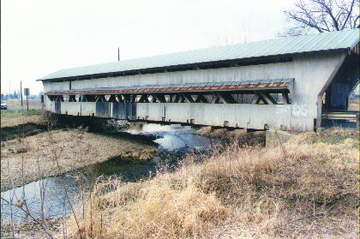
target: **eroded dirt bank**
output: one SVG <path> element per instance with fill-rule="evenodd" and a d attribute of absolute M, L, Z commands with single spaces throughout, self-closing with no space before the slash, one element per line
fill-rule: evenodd
<path fill-rule="evenodd" d="M 39 179 L 45 177 L 58 175 L 90 165 L 106 161 L 112 157 L 132 158 L 143 161 L 151 158 L 156 153 L 156 145 L 149 139 L 147 143 L 144 139 L 139 141 L 133 138 L 119 137 L 88 132 L 81 128 L 77 129 L 60 129 L 43 132 L 32 136 L 5 141 L 1 142 L 1 191 L 28 183 Z"/>

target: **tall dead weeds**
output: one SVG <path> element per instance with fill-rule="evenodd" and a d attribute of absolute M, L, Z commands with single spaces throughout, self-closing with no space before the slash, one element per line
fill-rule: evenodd
<path fill-rule="evenodd" d="M 212 155 L 201 164 L 187 163 L 175 172 L 159 174 L 155 178 L 136 183 L 123 183 L 116 179 L 98 184 L 92 193 L 92 197 L 85 211 L 85 219 L 80 220 L 81 229 L 74 227 L 73 218 L 67 223 L 70 236 L 77 238 L 179 238 L 219 237 L 223 235 L 236 237 L 247 231 L 255 231 L 265 237 L 304 237 L 309 234 L 315 237 L 330 235 L 356 235 L 357 201 L 358 148 L 344 140 L 336 144 L 325 142 L 320 138 L 324 135 L 304 133 L 295 137 L 280 147 L 267 148 L 257 147 L 240 148 L 237 143 Z M 328 137 L 336 137 L 339 132 L 327 132 Z M 187 162 L 195 162 L 190 155 Z M 286 149 L 286 156 L 281 152 Z M 103 190 L 109 187 L 113 190 Z"/>

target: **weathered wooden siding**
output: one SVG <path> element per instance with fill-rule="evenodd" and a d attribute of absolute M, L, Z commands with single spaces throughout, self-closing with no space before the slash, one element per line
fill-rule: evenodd
<path fill-rule="evenodd" d="M 319 95 L 329 80 L 338 69 L 344 57 L 342 53 L 332 52 L 300 55 L 294 56 L 292 62 L 256 65 L 215 69 L 183 71 L 115 77 L 87 80 L 71 81 L 72 89 L 77 89 L 134 85 L 159 84 L 168 84 L 206 82 L 229 81 L 239 81 L 263 79 L 295 78 L 294 87 L 291 93 L 292 105 L 229 105 L 223 104 L 219 105 L 203 104 L 178 104 L 174 103 L 164 104 L 157 103 L 149 104 L 141 103 L 137 104 L 136 117 L 142 117 L 149 120 L 160 121 L 164 118 L 172 121 L 185 122 L 192 119 L 198 124 L 211 125 L 223 125 L 226 120 L 230 126 L 241 127 L 264 128 L 265 123 L 271 128 L 282 128 L 301 131 L 314 129 L 314 119 L 321 120 L 319 113 L 321 106 L 318 101 Z M 69 82 L 58 82 L 54 83 L 44 82 L 45 91 L 69 89 Z M 61 104 L 61 112 L 73 112 L 73 110 L 66 110 L 62 108 L 70 108 L 69 104 L 76 104 L 81 105 L 85 102 L 71 102 L 67 104 Z M 102 118 L 104 113 L 97 113 L 97 110 L 88 111 L 80 110 L 82 115 L 94 113 Z M 117 118 L 120 113 L 114 114 Z"/>

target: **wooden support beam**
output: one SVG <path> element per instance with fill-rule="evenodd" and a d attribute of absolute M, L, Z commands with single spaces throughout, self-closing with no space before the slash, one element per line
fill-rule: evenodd
<path fill-rule="evenodd" d="M 218 96 L 217 97 L 215 103 L 218 103 L 216 104 L 220 103 L 224 103 L 222 99 Z"/>
<path fill-rule="evenodd" d="M 152 95 L 153 99 L 153 103 L 157 103 L 160 102 L 160 101 L 156 95 Z"/>
<path fill-rule="evenodd" d="M 188 102 L 184 96 L 182 95 L 178 96 L 180 97 L 179 102 L 180 103 L 188 103 Z"/>
<path fill-rule="evenodd" d="M 121 96 L 123 95 L 117 95 L 116 97 L 118 102 L 121 103 L 125 102 L 124 101 L 123 97 Z"/>
<path fill-rule="evenodd" d="M 196 101 L 194 102 L 199 103 L 210 103 L 208 101 L 203 94 L 199 94 L 197 97 Z"/>
<path fill-rule="evenodd" d="M 222 101 L 223 104 L 227 104 L 228 103 L 221 94 L 217 93 L 216 94 L 217 98 L 215 102 L 216 103 L 221 103 Z"/>
<path fill-rule="evenodd" d="M 125 104 L 126 103 L 129 103 L 131 101 L 130 96 L 131 95 L 123 95 L 124 99 Z"/>
<path fill-rule="evenodd" d="M 259 92 L 260 95 L 266 102 L 267 103 L 272 105 L 277 104 L 277 103 L 269 93 L 261 92 Z"/>
<path fill-rule="evenodd" d="M 116 102 L 116 98 L 115 95 L 110 95 L 110 99 L 109 97 L 108 102 Z"/>
<path fill-rule="evenodd" d="M 172 96 L 174 95 L 169 94 L 169 95 L 168 99 L 169 97 L 168 103 L 172 103 L 173 101 Z"/>
<path fill-rule="evenodd" d="M 158 95 L 155 94 L 151 96 L 155 97 L 153 98 L 156 98 L 156 100 L 162 103 L 166 103 L 166 102 L 165 98 L 163 94 L 156 94 Z"/>
<path fill-rule="evenodd" d="M 104 95 L 97 95 L 96 97 L 95 95 L 96 102 L 106 102 L 105 97 Z"/>
<path fill-rule="evenodd" d="M 82 95 L 81 98 L 82 102 L 88 102 L 88 95 Z"/>
<path fill-rule="evenodd" d="M 144 94 L 143 96 L 142 94 L 139 100 L 139 102 L 144 103 L 149 103 L 148 96 L 149 95 Z"/>
<path fill-rule="evenodd" d="M 75 95 L 69 95 L 69 102 L 76 102 L 76 100 Z"/>
<path fill-rule="evenodd" d="M 255 96 L 252 101 L 251 104 L 259 104 L 260 99 L 260 95 L 256 93 Z"/>
<path fill-rule="evenodd" d="M 282 96 L 284 101 L 284 104 L 290 104 L 290 100 L 289 96 L 287 92 L 282 92 Z"/>
<path fill-rule="evenodd" d="M 181 98 L 181 96 L 178 95 L 178 93 L 176 96 L 175 94 L 174 101 L 172 102 L 177 103 L 181 103 L 179 102 Z"/>
<path fill-rule="evenodd" d="M 191 95 L 189 94 L 183 94 L 183 95 L 186 99 L 186 101 L 187 99 L 189 103 L 194 103 L 194 101 Z"/>
<path fill-rule="evenodd" d="M 179 103 L 189 103 L 189 102 L 186 97 L 182 94 L 181 93 L 179 97 L 180 97 Z"/>
<path fill-rule="evenodd" d="M 218 103 L 220 99 L 219 100 L 218 94 L 217 96 L 214 92 L 213 94 L 213 97 L 210 103 L 213 104 Z"/>
<path fill-rule="evenodd" d="M 161 94 L 162 95 L 157 95 L 158 100 L 162 103 L 166 103 L 165 95 Z"/>
<path fill-rule="evenodd" d="M 157 103 L 157 100 L 155 96 L 153 95 L 151 95 L 152 99 L 151 98 L 151 103 Z"/>
<path fill-rule="evenodd" d="M 219 93 L 219 95 L 222 99 L 224 101 L 227 103 L 238 103 L 238 101 L 229 93 L 225 93 L 226 92 L 222 93 Z"/>
<path fill-rule="evenodd" d="M 253 100 L 252 99 L 252 104 L 259 104 L 261 100 L 264 104 L 277 104 L 277 103 L 270 94 L 263 92 L 255 91 L 255 95 L 256 94 Z"/>

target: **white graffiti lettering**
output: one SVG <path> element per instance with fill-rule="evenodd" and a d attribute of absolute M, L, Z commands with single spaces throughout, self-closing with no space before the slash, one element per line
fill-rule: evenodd
<path fill-rule="evenodd" d="M 306 104 L 294 104 L 292 107 L 292 115 L 294 116 L 298 116 L 296 117 L 300 116 L 305 117 L 308 115 L 307 106 Z"/>
<path fill-rule="evenodd" d="M 287 112 L 291 112 L 292 115 L 298 117 L 307 117 L 308 113 L 307 106 L 306 104 L 293 104 L 291 105 L 277 105 L 276 108 L 275 114 L 283 114 Z"/>

